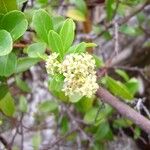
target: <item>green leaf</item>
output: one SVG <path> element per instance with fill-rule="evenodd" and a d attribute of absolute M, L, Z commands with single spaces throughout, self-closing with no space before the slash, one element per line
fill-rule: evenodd
<path fill-rule="evenodd" d="M 72 95 L 69 95 L 69 100 L 70 102 L 75 103 L 79 101 L 83 96 L 77 93 L 73 93 Z"/>
<path fill-rule="evenodd" d="M 114 120 L 113 125 L 114 128 L 121 128 L 119 127 L 123 128 L 126 128 L 132 125 L 133 123 L 129 120 L 125 118 L 121 118 Z"/>
<path fill-rule="evenodd" d="M 15 54 L 13 53 L 8 54 L 10 55 L 1 56 L 0 59 L 0 65 L 1 63 L 0 68 L 0 76 L 4 76 L 7 77 L 13 74 L 14 72 L 15 74 L 15 71 L 17 63 L 17 58 Z"/>
<path fill-rule="evenodd" d="M 61 132 L 60 130 L 61 134 L 66 134 L 69 128 L 69 121 L 67 117 L 65 116 L 63 116 L 60 123 L 60 128 Z"/>
<path fill-rule="evenodd" d="M 27 49 L 28 56 L 34 58 L 39 58 L 39 55 L 45 54 L 44 53 L 46 49 L 46 44 L 44 43 L 35 43 L 30 45 L 29 45 Z"/>
<path fill-rule="evenodd" d="M 75 105 L 78 111 L 82 112 L 86 112 L 90 110 L 91 107 L 92 109 L 94 98 L 93 96 L 93 98 L 89 98 L 84 96 L 84 97 L 81 98 L 79 102 L 78 100 L 77 104 L 76 102 Z"/>
<path fill-rule="evenodd" d="M 129 76 L 128 75 L 125 71 L 120 69 L 117 69 L 114 71 L 126 81 L 130 80 L 129 79 Z"/>
<path fill-rule="evenodd" d="M 96 56 L 98 55 L 93 55 L 93 56 L 95 60 L 96 67 L 99 68 L 103 66 L 104 64 L 104 63 L 101 57 Z"/>
<path fill-rule="evenodd" d="M 126 83 L 125 84 L 126 86 L 130 92 L 130 94 L 131 92 L 134 96 L 136 92 L 137 92 L 139 88 L 139 83 L 137 79 L 136 78 L 132 78 Z"/>
<path fill-rule="evenodd" d="M 114 10 L 113 7 L 113 5 L 115 1 L 113 0 L 106 0 L 106 9 L 107 19 L 110 21 L 112 19 Z"/>
<path fill-rule="evenodd" d="M 63 75 L 57 74 L 59 75 L 52 76 L 54 77 L 50 79 L 49 82 L 49 88 L 50 90 L 56 92 L 54 91 L 58 92 L 61 91 L 63 86 L 64 80 L 64 79 Z"/>
<path fill-rule="evenodd" d="M 17 8 L 16 0 L 0 0 L 0 13 L 4 13 L 4 14 L 10 11 L 18 9 Z"/>
<path fill-rule="evenodd" d="M 84 14 L 79 10 L 75 9 L 69 9 L 67 12 L 66 16 L 72 18 L 73 20 L 80 21 L 82 22 L 86 20 L 86 18 Z"/>
<path fill-rule="evenodd" d="M 56 52 L 60 54 L 60 58 L 63 58 L 64 54 L 64 49 L 63 44 L 61 38 L 59 34 L 52 30 L 50 30 L 48 36 L 48 41 L 49 47 L 50 47 L 52 52 Z"/>
<path fill-rule="evenodd" d="M 139 27 L 135 27 L 126 25 L 122 25 L 119 30 L 121 32 L 130 36 L 134 36 L 133 37 L 143 34 L 143 32 Z"/>
<path fill-rule="evenodd" d="M 16 71 L 14 72 L 18 73 L 23 72 L 27 70 L 34 65 L 40 61 L 41 59 L 34 58 L 24 57 L 23 58 L 19 58 L 17 64 Z"/>
<path fill-rule="evenodd" d="M 32 141 L 32 146 L 34 149 L 35 150 L 39 150 L 40 145 L 42 141 L 41 136 L 39 131 L 38 133 L 36 132 L 37 133 L 33 136 Z"/>
<path fill-rule="evenodd" d="M 5 115 L 9 116 L 13 116 L 13 115 L 15 111 L 15 106 L 14 101 L 10 93 L 8 92 L 0 101 L 0 108 Z"/>
<path fill-rule="evenodd" d="M 13 43 L 10 33 L 5 30 L 0 30 L 0 56 L 3 56 L 8 54 L 12 51 L 13 45 Z"/>
<path fill-rule="evenodd" d="M 38 107 L 40 112 L 46 113 L 55 111 L 58 107 L 58 104 L 56 102 L 48 100 L 49 101 L 45 101 L 40 104 L 39 105 Z"/>
<path fill-rule="evenodd" d="M 0 100 L 7 94 L 8 90 L 8 88 L 6 84 L 0 84 L 0 92 L 1 92 L 0 96 Z"/>
<path fill-rule="evenodd" d="M 106 83 L 109 89 L 114 95 L 118 96 L 123 99 L 128 100 L 132 100 L 133 98 L 132 92 L 131 94 L 130 92 L 126 86 L 120 82 L 115 80 L 110 77 L 107 76 L 106 78 L 106 82 L 108 83 Z"/>
<path fill-rule="evenodd" d="M 15 10 L 10 12 L 9 12 L 5 15 L 4 16 L 2 19 L 2 22 L 1 22 L 3 29 L 8 30 L 6 31 L 10 32 L 11 35 L 14 41 L 16 40 L 24 34 L 27 29 L 28 25 L 27 19 L 26 19 L 24 14 L 22 12 Z"/>
<path fill-rule="evenodd" d="M 106 121 L 102 121 L 104 122 L 101 122 L 98 129 L 94 135 L 94 138 L 99 141 L 107 139 L 105 140 L 112 140 L 113 136 L 113 135 L 108 122 Z"/>
<path fill-rule="evenodd" d="M 53 29 L 53 25 L 52 20 L 48 13 L 44 10 L 42 9 L 40 9 L 36 11 L 35 12 L 33 16 L 33 26 L 35 30 L 37 33 L 37 34 L 41 40 L 47 43 L 48 43 L 48 36 L 49 30 L 52 30 Z"/>
<path fill-rule="evenodd" d="M 86 46 L 85 42 L 82 42 L 76 45 L 71 46 L 68 51 L 68 53 L 82 53 L 86 51 Z"/>
<path fill-rule="evenodd" d="M 15 81 L 16 79 L 16 84 L 23 92 L 27 92 L 27 93 L 31 91 L 30 87 L 28 85 L 25 81 L 21 80 L 22 79 L 18 76 L 16 76 Z"/>
<path fill-rule="evenodd" d="M 75 24 L 72 19 L 67 19 L 64 23 L 60 31 L 60 36 L 62 40 L 62 42 L 64 46 L 64 51 L 66 52 L 68 50 L 72 43 L 74 39 L 75 25 Z"/>
<path fill-rule="evenodd" d="M 87 8 L 86 4 L 84 0 L 72 0 L 72 1 L 75 5 L 78 10 L 80 10 L 85 16 L 87 13 Z"/>
<path fill-rule="evenodd" d="M 97 115 L 98 109 L 94 107 L 92 108 L 88 111 L 86 113 L 84 117 L 84 121 L 89 124 L 93 124 L 95 121 Z"/>
<path fill-rule="evenodd" d="M 22 4 L 28 0 L 17 0 L 18 5 L 19 4 Z"/>
<path fill-rule="evenodd" d="M 19 109 L 21 112 L 26 113 L 28 110 L 28 104 L 26 98 L 23 96 L 21 96 L 19 100 Z"/>

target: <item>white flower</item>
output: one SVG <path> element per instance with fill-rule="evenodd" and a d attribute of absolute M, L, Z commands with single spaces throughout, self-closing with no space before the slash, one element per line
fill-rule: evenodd
<path fill-rule="evenodd" d="M 90 96 L 94 95 L 98 88 L 98 84 L 96 82 L 96 76 L 95 65 L 95 61 L 91 55 L 87 53 L 83 53 L 79 54 L 75 53 L 74 54 L 70 54 L 66 56 L 65 60 L 63 61 L 59 71 L 65 76 L 64 85 L 62 91 L 64 91 L 66 95 L 71 95 L 75 93 L 77 93 L 83 96 L 92 97 Z"/>
<path fill-rule="evenodd" d="M 46 69 L 48 74 L 53 75 L 56 73 L 60 72 L 58 71 L 60 66 L 62 65 L 60 63 L 57 59 L 59 54 L 57 53 L 51 53 L 53 54 L 49 55 L 46 61 Z"/>

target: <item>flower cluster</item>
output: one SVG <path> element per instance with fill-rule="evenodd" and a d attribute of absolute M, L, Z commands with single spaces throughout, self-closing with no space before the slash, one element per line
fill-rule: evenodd
<path fill-rule="evenodd" d="M 53 74 L 60 72 L 58 71 L 59 69 L 61 64 L 60 63 L 57 59 L 59 55 L 58 53 L 52 53 L 52 54 L 48 56 L 46 63 L 46 69 L 48 74 L 53 75 L 55 75 Z"/>
<path fill-rule="evenodd" d="M 74 93 L 78 93 L 79 95 L 84 96 L 91 97 L 96 92 L 98 88 L 98 84 L 96 82 L 95 59 L 94 61 L 93 56 L 87 53 L 82 53 L 80 54 L 74 53 L 67 55 L 64 60 L 61 64 L 56 60 L 57 57 L 52 56 L 48 58 L 46 65 L 48 73 L 53 74 L 54 72 L 58 72 L 64 76 L 65 77 L 62 91 L 64 91 L 67 96 L 73 95 Z M 52 60 L 49 60 L 50 59 Z"/>

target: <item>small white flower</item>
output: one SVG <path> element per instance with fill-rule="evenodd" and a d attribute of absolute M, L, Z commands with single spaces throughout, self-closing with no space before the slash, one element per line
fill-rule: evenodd
<path fill-rule="evenodd" d="M 46 61 L 46 69 L 48 74 L 53 75 L 58 72 L 59 72 L 59 69 L 61 66 L 60 62 L 57 60 L 59 54 L 57 53 L 51 53 L 53 54 L 49 55 Z"/>

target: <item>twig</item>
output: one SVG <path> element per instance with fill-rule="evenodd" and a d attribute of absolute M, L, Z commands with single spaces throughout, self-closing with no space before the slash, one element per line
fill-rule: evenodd
<path fill-rule="evenodd" d="M 101 87 L 100 87 L 97 92 L 97 94 L 103 101 L 104 102 L 108 103 L 110 105 L 116 109 L 122 116 L 126 117 L 132 121 L 141 128 L 147 133 L 150 134 L 150 120 L 149 120 L 137 112 L 126 104 L 122 102 L 105 89 Z"/>

